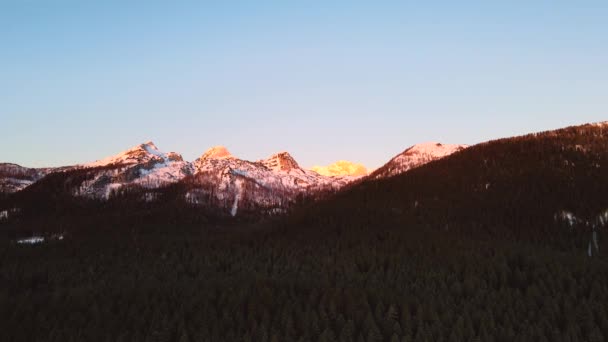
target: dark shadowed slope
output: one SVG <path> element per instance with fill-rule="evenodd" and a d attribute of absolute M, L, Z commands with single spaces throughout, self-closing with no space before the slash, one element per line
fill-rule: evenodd
<path fill-rule="evenodd" d="M 572 230 L 589 230 L 594 224 L 599 225 L 599 215 L 608 208 L 608 124 L 590 124 L 483 143 L 392 178 L 366 181 L 338 194 L 330 200 L 321 202 L 303 210 L 294 218 L 295 222 L 325 226 L 359 227 L 372 229 L 383 226 L 458 232 L 515 238 L 552 239 L 554 234 L 570 231 L 569 215 L 579 218 L 578 223 L 572 225 Z"/>

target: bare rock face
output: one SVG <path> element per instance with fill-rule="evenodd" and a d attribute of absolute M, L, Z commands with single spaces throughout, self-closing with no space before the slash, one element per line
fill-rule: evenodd
<path fill-rule="evenodd" d="M 287 152 L 281 152 L 271 156 L 270 158 L 260 161 L 261 164 L 274 171 L 279 171 L 288 172 L 292 170 L 300 169 L 300 167 L 293 157 Z"/>
<path fill-rule="evenodd" d="M 171 161 L 175 161 L 182 162 L 184 161 L 183 156 L 175 152 L 169 152 L 168 154 L 167 152 L 167 158 Z"/>

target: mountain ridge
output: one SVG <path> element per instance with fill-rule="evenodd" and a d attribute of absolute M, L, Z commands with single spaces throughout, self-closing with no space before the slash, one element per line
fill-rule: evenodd
<path fill-rule="evenodd" d="M 245 210 L 273 213 L 283 212 L 305 198 L 319 198 L 338 191 L 348 185 L 365 177 L 366 170 L 363 165 L 342 161 L 332 164 L 343 171 L 323 174 L 302 167 L 288 151 L 282 151 L 275 153 L 264 159 L 250 161 L 233 156 L 226 147 L 220 145 L 209 148 L 198 158 L 192 161 L 185 161 L 179 153 L 161 151 L 151 140 L 110 156 L 92 162 L 65 167 L 40 170 L 5 166 L 4 175 L 0 166 L 0 190 L 7 194 L 19 192 L 50 174 L 60 171 L 65 172 L 66 183 L 76 173 L 84 175 L 75 178 L 81 180 L 76 183 L 69 181 L 69 186 L 64 186 L 72 196 L 103 200 L 107 200 L 116 196 L 123 197 L 134 192 L 141 193 L 140 200 L 144 202 L 153 202 L 159 199 L 158 189 L 173 185 L 183 186 L 183 197 L 188 204 L 194 206 L 211 206 L 226 210 L 233 216 Z M 21 178 L 9 177 L 8 172 L 11 168 L 20 170 Z"/>

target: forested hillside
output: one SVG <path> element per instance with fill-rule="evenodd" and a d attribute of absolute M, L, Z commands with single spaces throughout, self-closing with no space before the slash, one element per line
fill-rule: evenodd
<path fill-rule="evenodd" d="M 0 319 L 4 322 L 3 341 L 398 341 L 603 341 L 608 334 L 608 265 L 605 258 L 587 258 L 584 253 L 562 253 L 550 248 L 529 244 L 465 239 L 452 232 L 441 234 L 375 227 L 371 230 L 360 229 L 298 232 L 251 227 L 250 233 L 224 227 L 219 231 L 192 227 L 171 227 L 148 224 L 141 231 L 104 229 L 86 236 L 68 235 L 63 240 L 28 246 L 2 242 L 0 258 L 0 277 L 5 290 L 0 292 Z"/>
<path fill-rule="evenodd" d="M 338 194 L 331 199 L 306 208 L 293 218 L 293 224 L 349 227 L 356 226 L 399 226 L 405 229 L 425 229 L 440 232 L 454 231 L 464 236 L 531 240 L 543 243 L 562 238 L 566 233 L 569 241 L 590 230 L 595 223 L 601 229 L 598 219 L 608 208 L 608 132 L 608 124 L 571 127 L 559 130 L 493 141 L 477 145 L 432 163 L 391 178 L 364 182 Z M 561 217 L 566 212 L 579 218 L 579 223 L 572 225 Z"/>

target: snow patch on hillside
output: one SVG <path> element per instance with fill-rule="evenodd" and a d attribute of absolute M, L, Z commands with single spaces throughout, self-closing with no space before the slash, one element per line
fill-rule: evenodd
<path fill-rule="evenodd" d="M 445 157 L 468 148 L 468 145 L 444 144 L 436 142 L 426 142 L 428 143 L 417 144 L 407 149 L 400 154 L 396 156 L 381 168 L 372 174 L 372 178 L 377 179 L 388 177 L 403 173 L 431 162 Z"/>
<path fill-rule="evenodd" d="M 180 162 L 165 160 L 163 162 L 155 164 L 151 169 L 140 169 L 139 171 L 140 177 L 134 182 L 147 187 L 157 187 L 162 185 L 179 181 L 193 172 L 192 171 L 190 164 L 186 162 Z"/>
<path fill-rule="evenodd" d="M 19 244 L 37 244 L 42 243 L 45 241 L 45 237 L 39 236 L 33 236 L 31 237 L 22 239 L 18 239 L 16 242 Z"/>
<path fill-rule="evenodd" d="M 236 192 L 233 204 L 231 210 L 231 216 L 236 216 L 238 210 L 238 206 L 240 199 L 241 201 L 242 193 L 242 180 L 238 179 L 236 181 L 235 179 L 235 184 Z"/>
<path fill-rule="evenodd" d="M 18 244 L 31 245 L 40 244 L 49 241 L 60 241 L 64 240 L 64 234 L 54 234 L 49 237 L 35 235 L 27 238 L 17 239 L 15 242 Z"/>

